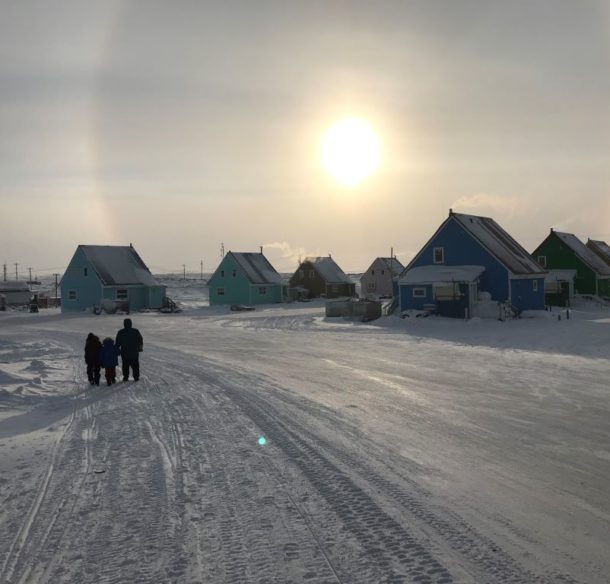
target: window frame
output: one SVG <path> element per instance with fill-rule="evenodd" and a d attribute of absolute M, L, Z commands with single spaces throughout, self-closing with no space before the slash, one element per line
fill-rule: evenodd
<path fill-rule="evenodd" d="M 77 301 L 78 299 L 78 294 L 76 289 L 69 289 L 68 292 L 68 298 L 66 298 L 70 301 Z"/>
<path fill-rule="evenodd" d="M 216 292 L 217 296 L 223 296 L 225 295 L 225 291 L 224 287 L 217 287 Z"/>
<path fill-rule="evenodd" d="M 433 263 L 437 265 L 445 264 L 444 263 L 444 246 L 433 247 Z M 437 252 L 440 252 L 441 256 L 440 261 L 437 261 Z"/>
<path fill-rule="evenodd" d="M 415 298 L 427 298 L 427 289 L 424 287 L 413 287 L 412 290 L 412 297 Z M 419 293 L 422 292 L 424 293 Z"/>
<path fill-rule="evenodd" d="M 115 300 L 129 300 L 129 290 L 127 289 L 115 289 Z"/>
<path fill-rule="evenodd" d="M 539 255 L 538 257 L 537 255 L 537 260 L 538 264 L 542 266 L 543 268 L 547 268 L 547 256 L 545 255 Z"/>
<path fill-rule="evenodd" d="M 262 296 L 263 295 L 267 295 L 267 287 L 265 286 L 259 286 L 258 289 L 258 294 Z"/>
<path fill-rule="evenodd" d="M 533 281 L 532 279 L 532 291 L 534 292 L 538 292 L 538 280 L 534 279 Z"/>

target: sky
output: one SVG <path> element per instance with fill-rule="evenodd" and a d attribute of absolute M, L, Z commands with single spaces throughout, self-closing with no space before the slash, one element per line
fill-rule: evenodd
<path fill-rule="evenodd" d="M 610 3 L 603 0 L 528 0 L 274 1 L 58 1 L 3 0 L 0 24 L 0 262 L 41 273 L 63 272 L 78 244 L 134 245 L 153 272 L 190 271 L 215 270 L 221 251 L 257 251 L 261 245 L 278 271 L 293 272 L 299 256 L 331 254 L 345 271 L 364 271 L 376 256 L 388 256 L 391 250 L 406 264 L 447 216 L 449 210 L 493 217 L 531 252 L 553 228 L 610 242 Z M 320 152 L 324 130 L 345 116 L 366 120 L 381 141 L 381 166 L 354 189 L 339 184 L 321 167 Z"/>

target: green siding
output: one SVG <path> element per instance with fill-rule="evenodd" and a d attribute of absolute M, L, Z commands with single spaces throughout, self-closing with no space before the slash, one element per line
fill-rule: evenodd
<path fill-rule="evenodd" d="M 575 269 L 577 273 L 575 281 L 575 292 L 579 294 L 597 294 L 596 278 L 596 273 L 579 259 L 572 250 L 562 241 L 551 233 L 547 238 L 532 254 L 537 261 L 539 256 L 546 256 L 546 268 L 550 270 L 555 269 Z"/>

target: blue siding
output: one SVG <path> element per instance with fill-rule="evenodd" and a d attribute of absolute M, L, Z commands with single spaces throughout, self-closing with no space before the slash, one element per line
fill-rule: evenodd
<path fill-rule="evenodd" d="M 511 280 L 511 304 L 520 310 L 543 310 L 545 306 L 544 289 L 544 278 L 530 279 L 515 279 Z M 534 292 L 534 282 L 537 282 L 537 290 Z"/>
<path fill-rule="evenodd" d="M 411 267 L 434 265 L 433 256 L 433 247 L 444 247 L 444 265 L 450 266 L 471 265 L 480 265 L 486 268 L 479 281 L 479 290 L 489 292 L 494 300 L 505 302 L 509 297 L 509 291 L 508 270 L 476 240 L 459 225 L 454 219 L 450 219 L 439 233 L 429 243 Z"/>
<path fill-rule="evenodd" d="M 95 270 L 80 247 L 78 247 L 61 281 L 61 295 L 62 299 L 61 306 L 62 312 L 90 310 L 96 305 L 100 306 L 103 298 L 112 300 L 116 300 L 116 289 L 128 289 L 129 310 L 135 311 L 147 308 L 161 308 L 166 288 L 163 286 L 147 286 L 143 285 L 129 286 L 104 287 L 101 282 Z M 77 290 L 77 300 L 69 300 L 69 290 Z M 85 277 L 85 268 L 88 272 Z"/>
<path fill-rule="evenodd" d="M 426 304 L 430 304 L 434 302 L 431 285 L 400 285 L 400 311 L 411 309 L 422 310 Z M 413 297 L 413 288 L 426 288 L 426 297 Z"/>
<path fill-rule="evenodd" d="M 544 278 L 527 278 L 516 276 L 509 280 L 510 271 L 487 250 L 454 219 L 450 217 L 422 250 L 409 268 L 434 265 L 434 248 L 442 247 L 444 251 L 444 262 L 438 265 L 452 266 L 473 265 L 483 266 L 485 270 L 479 279 L 478 290 L 490 293 L 493 300 L 500 302 L 510 301 L 512 305 L 521 310 L 536 310 L 544 308 Z M 412 297 L 412 285 L 399 285 L 400 301 L 401 310 L 413 308 L 420 309 L 426 304 L 433 302 L 431 286 L 426 299 Z M 537 289 L 535 292 L 533 281 L 537 281 Z"/>
<path fill-rule="evenodd" d="M 79 311 L 90 309 L 95 305 L 99 305 L 102 297 L 102 285 L 95 271 L 82 250 L 78 248 L 73 257 L 61 281 L 61 308 L 62 312 Z M 77 300 L 69 300 L 69 290 L 76 290 L 77 294 Z M 84 275 L 87 268 L 87 276 Z"/>

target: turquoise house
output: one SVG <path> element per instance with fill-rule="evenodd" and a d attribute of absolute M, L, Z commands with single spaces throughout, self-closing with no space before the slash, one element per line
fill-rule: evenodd
<path fill-rule="evenodd" d="M 61 280 L 61 308 L 63 312 L 90 310 L 110 302 L 127 303 L 130 311 L 161 308 L 166 294 L 166 286 L 159 285 L 141 258 L 131 244 L 126 246 L 79 245 L 70 262 Z"/>
<path fill-rule="evenodd" d="M 277 303 L 284 302 L 287 297 L 287 286 L 280 275 L 262 253 L 234 252 L 228 252 L 208 282 L 210 305 L 253 305 Z"/>

